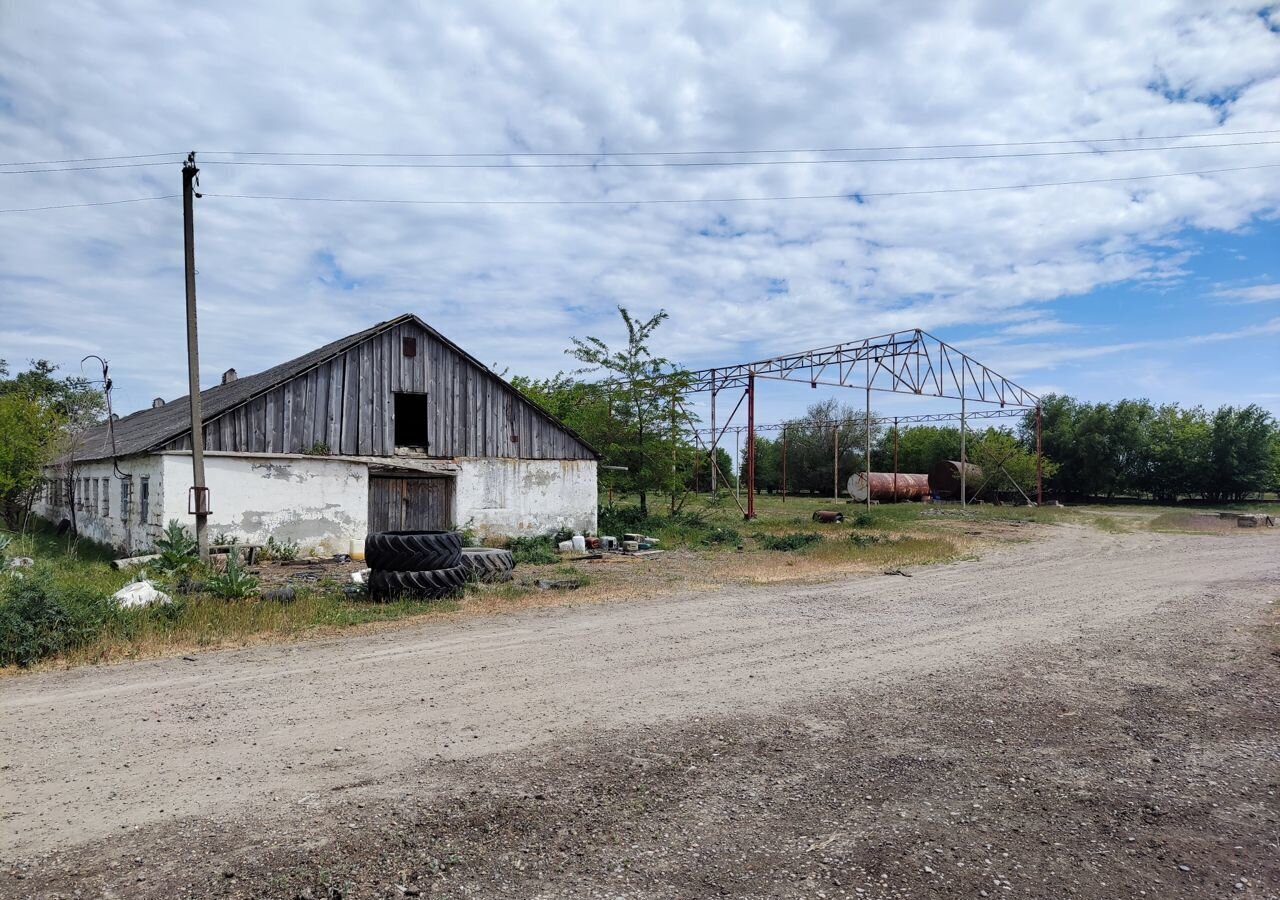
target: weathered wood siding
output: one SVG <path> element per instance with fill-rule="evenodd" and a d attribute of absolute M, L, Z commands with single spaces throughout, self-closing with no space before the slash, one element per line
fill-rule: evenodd
<path fill-rule="evenodd" d="M 368 532 L 407 530 L 445 530 L 453 528 L 454 477 L 410 478 L 374 476 L 369 481 Z"/>
<path fill-rule="evenodd" d="M 332 454 L 390 456 L 394 451 L 394 392 L 427 394 L 429 457 L 498 457 L 532 459 L 594 459 L 593 451 L 506 384 L 415 323 L 405 321 L 204 424 L 206 451 L 299 453 L 324 443 Z M 402 351 L 404 338 L 417 339 L 417 355 L 408 358 Z M 188 435 L 167 444 L 166 449 L 190 449 Z"/>

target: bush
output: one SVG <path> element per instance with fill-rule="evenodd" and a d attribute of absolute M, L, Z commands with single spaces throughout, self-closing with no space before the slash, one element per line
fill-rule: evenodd
<path fill-rule="evenodd" d="M 811 532 L 795 532 L 779 536 L 758 533 L 753 536 L 764 549 L 788 552 L 802 550 L 823 540 L 822 535 Z"/>
<path fill-rule="evenodd" d="M 741 535 L 737 530 L 727 526 L 712 525 L 703 533 L 702 543 L 710 545 L 731 545 L 738 546 L 741 542 Z"/>
<path fill-rule="evenodd" d="M 598 524 L 599 533 L 618 537 L 620 539 L 624 533 L 646 533 L 659 530 L 667 521 L 648 514 L 636 506 L 606 506 L 599 509 Z"/>
<path fill-rule="evenodd" d="M 259 551 L 259 558 L 264 561 L 275 560 L 290 561 L 296 559 L 299 553 L 299 543 L 291 541 L 283 541 L 277 542 L 274 536 L 269 536 L 266 543 Z"/>
<path fill-rule="evenodd" d="M 507 548 L 512 554 L 516 564 L 533 565 L 541 565 L 555 563 L 558 559 L 554 535 L 513 536 L 508 540 Z"/>
<path fill-rule="evenodd" d="M 883 542 L 885 540 L 877 535 L 860 534 L 855 532 L 849 535 L 853 544 L 858 547 L 872 546 Z"/>
<path fill-rule="evenodd" d="M 43 574 L 11 579 L 6 588 L 4 601 L 0 606 L 0 666 L 18 665 L 25 668 L 44 658 L 91 641 L 98 635 L 112 614 L 110 603 L 105 597 L 65 588 L 57 588 L 47 575 Z"/>
<path fill-rule="evenodd" d="M 176 520 L 171 520 L 166 527 L 164 535 L 155 542 L 154 550 L 161 557 L 154 563 L 160 571 L 173 574 L 188 572 L 198 563 L 198 547 L 196 542 L 183 525 Z"/>
<path fill-rule="evenodd" d="M 237 600 L 246 598 L 258 590 L 258 579 L 246 571 L 239 558 L 239 553 L 233 550 L 227 559 L 226 568 L 209 579 L 206 586 L 208 591 L 223 600 Z"/>
<path fill-rule="evenodd" d="M 863 511 L 852 517 L 851 524 L 855 527 L 875 527 L 878 523 L 878 519 L 869 512 Z"/>

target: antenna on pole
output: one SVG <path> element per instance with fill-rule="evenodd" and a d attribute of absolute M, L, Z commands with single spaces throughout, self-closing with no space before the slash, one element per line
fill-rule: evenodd
<path fill-rule="evenodd" d="M 193 150 L 182 167 L 186 310 L 193 477 L 193 485 L 189 492 L 189 513 L 194 514 L 196 521 L 196 537 L 200 559 L 207 562 L 209 554 L 207 526 L 210 509 L 208 488 L 205 483 L 203 426 L 200 393 L 194 246 L 193 198 L 202 196 L 193 189 L 200 183 Z"/>

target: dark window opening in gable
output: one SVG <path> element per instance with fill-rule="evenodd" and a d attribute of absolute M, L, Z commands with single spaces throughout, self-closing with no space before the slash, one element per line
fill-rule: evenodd
<path fill-rule="evenodd" d="M 416 357 L 417 351 L 417 340 L 413 337 L 404 337 L 402 343 L 402 347 L 403 357 L 410 358 Z"/>
<path fill-rule="evenodd" d="M 428 436 L 428 395 L 424 393 L 398 393 L 394 393 L 394 442 L 397 447 L 411 447 L 427 449 L 429 445 Z"/>

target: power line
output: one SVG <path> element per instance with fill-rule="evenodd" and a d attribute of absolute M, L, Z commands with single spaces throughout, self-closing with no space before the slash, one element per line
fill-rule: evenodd
<path fill-rule="evenodd" d="M 25 166 L 40 166 L 72 163 L 143 159 L 171 156 L 176 157 L 181 157 L 182 153 L 155 153 L 151 154 L 116 156 L 88 157 L 52 160 L 17 162 L 0 163 L 0 167 Z"/>
<path fill-rule="evenodd" d="M 40 211 L 106 206 L 160 200 L 173 199 L 181 195 L 175 194 L 133 198 L 106 201 L 34 207 L 0 209 L 0 213 L 6 213 Z"/>
<path fill-rule="evenodd" d="M 380 158 L 573 157 L 612 157 L 781 154 L 856 152 L 878 152 L 920 150 L 972 149 L 1083 143 L 1112 143 L 1128 141 L 1157 141 L 1266 135 L 1280 133 L 1274 129 L 1266 130 L 1180 134 L 1172 135 L 1021 141 L 1005 142 L 874 146 L 825 148 L 647 151 L 545 152 L 521 151 L 440 153 L 361 153 L 250 151 L 200 151 L 200 156 L 215 155 L 325 157 Z"/>
<path fill-rule="evenodd" d="M 1280 129 L 1225 132 L 1204 132 L 1168 135 L 1090 138 L 1086 137 L 1045 140 L 915 145 L 894 145 L 826 148 L 625 151 L 555 152 L 518 151 L 442 153 L 364 153 L 253 151 L 202 151 L 200 155 L 253 156 L 267 156 L 426 159 L 447 159 L 497 157 L 534 158 L 599 157 L 611 158 L 720 155 L 724 156 L 805 154 L 999 148 L 1056 145 L 1080 143 L 1098 144 L 1141 141 L 1145 142 L 1268 135 L 1280 133 Z M 180 152 L 88 157 L 0 163 L 0 168 L 6 169 L 18 166 L 50 166 L 89 162 L 109 162 L 176 157 L 179 163 L 184 154 Z M 1247 142 L 1209 146 L 1243 146 L 1251 144 Z M 1137 150 L 1182 149 L 1178 148 L 1130 148 Z M 29 172 L 12 172 L 6 174 L 29 174 Z M 1074 152 L 1107 152 L 1102 150 Z M 144 165 L 159 165 L 164 163 L 147 163 Z"/>
<path fill-rule="evenodd" d="M 177 160 L 172 161 L 152 162 L 119 163 L 102 165 L 49 168 L 18 169 L 10 170 L 0 170 L 0 175 L 30 174 L 48 172 L 84 171 L 95 170 L 164 166 L 177 165 Z"/>
<path fill-rule="evenodd" d="M 870 192 L 854 191 L 837 194 L 773 196 L 757 197 L 598 199 L 569 200 L 561 199 L 524 200 L 516 199 L 426 199 L 343 198 L 203 193 L 208 198 L 296 202 L 359 203 L 413 205 L 626 205 L 800 201 L 840 199 L 847 200 L 871 199 L 942 194 L 1019 190 L 1046 187 L 1087 185 L 1179 177 L 1185 177 L 1280 168 L 1280 163 L 1179 172 L 1092 179 L 956 188 L 946 188 L 885 192 Z M 105 206 L 177 198 L 177 194 L 95 202 L 24 208 L 0 209 L 0 213 L 27 212 Z"/>
<path fill-rule="evenodd" d="M 1181 172 L 1103 178 L 957 188 L 943 188 L 905 191 L 875 192 L 852 191 L 838 194 L 794 195 L 753 197 L 607 199 L 425 199 L 344 198 L 204 193 L 209 198 L 300 202 L 393 204 L 398 205 L 511 205 L 515 206 L 592 205 L 633 205 L 802 201 L 839 199 L 854 200 L 942 194 L 985 192 L 1049 187 L 1097 184 L 1204 175 L 1280 168 L 1280 163 Z"/>
<path fill-rule="evenodd" d="M 1186 150 L 1232 148 L 1280 144 L 1280 140 L 1259 141 L 1156 147 L 1138 147 L 1024 152 L 991 154 L 967 154 L 865 158 L 758 160 L 669 160 L 646 162 L 546 162 L 524 163 L 498 162 L 385 162 L 381 163 L 328 161 L 203 160 L 203 164 L 222 166 L 450 169 L 565 169 L 799 166 L 970 160 L 982 160 L 1112 154 L 1119 153 L 1147 153 Z M 53 169 L 25 171 L 58 171 Z"/>

